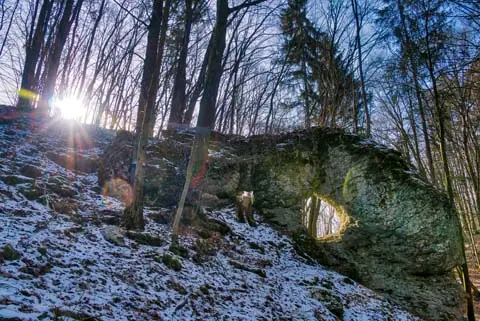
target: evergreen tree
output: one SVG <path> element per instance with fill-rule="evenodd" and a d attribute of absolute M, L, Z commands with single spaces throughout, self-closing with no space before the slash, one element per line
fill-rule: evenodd
<path fill-rule="evenodd" d="M 346 126 L 348 122 L 340 119 L 352 119 L 354 98 L 360 96 L 354 93 L 358 88 L 358 84 L 354 78 L 353 74 L 340 53 L 338 47 L 326 33 L 317 29 L 307 16 L 306 12 L 307 0 L 289 0 L 287 8 L 281 14 L 281 25 L 284 38 L 283 51 L 286 58 L 286 62 L 289 66 L 291 79 L 300 83 L 302 87 L 300 97 L 304 105 L 304 123 L 307 128 L 312 125 L 331 126 Z"/>
<path fill-rule="evenodd" d="M 283 47 L 287 64 L 291 66 L 291 76 L 295 79 L 300 81 L 303 86 L 300 95 L 304 103 L 305 125 L 308 128 L 311 124 L 311 117 L 318 97 L 315 92 L 315 86 L 313 74 L 311 67 L 316 58 L 317 41 L 320 36 L 306 15 L 306 8 L 307 0 L 289 0 L 287 8 L 282 12 L 281 19 L 281 25 L 285 40 Z"/>

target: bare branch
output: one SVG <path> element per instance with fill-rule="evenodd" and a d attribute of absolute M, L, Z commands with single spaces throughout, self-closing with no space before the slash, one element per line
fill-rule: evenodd
<path fill-rule="evenodd" d="M 144 26 L 147 27 L 148 27 L 148 24 L 144 21 L 139 18 L 135 15 L 127 8 L 125 7 L 120 3 L 116 0 L 111 0 L 116 4 L 129 15 Z"/>
<path fill-rule="evenodd" d="M 254 0 L 252 1 L 246 1 L 241 4 L 231 8 L 229 8 L 229 14 L 240 10 L 245 8 L 259 4 L 264 2 L 267 0 Z"/>

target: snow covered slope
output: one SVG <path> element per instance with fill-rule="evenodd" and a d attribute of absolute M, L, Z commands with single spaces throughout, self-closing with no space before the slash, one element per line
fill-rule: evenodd
<path fill-rule="evenodd" d="M 71 127 L 66 123 L 52 123 L 45 125 L 24 119 L 0 123 L 0 320 L 419 320 L 370 290 L 341 275 L 329 271 L 297 254 L 291 241 L 288 237 L 260 222 L 256 228 L 236 222 L 233 207 L 206 214 L 228 224 L 233 231 L 225 237 L 215 234 L 210 239 L 201 239 L 186 231 L 180 242 L 188 250 L 180 256 L 169 251 L 171 226 L 156 218 L 159 213 L 170 213 L 161 209 L 146 209 L 147 228 L 144 235 L 151 236 L 154 242 L 123 237 L 125 231 L 105 224 L 115 222 L 121 212 L 122 204 L 116 199 L 101 196 L 95 173 L 74 172 L 60 165 L 58 159 L 51 156 L 76 152 L 93 159 L 112 138 L 114 134 L 89 128 Z M 73 134 L 93 137 L 93 143 L 83 146 L 71 145 Z M 113 243 L 109 233 L 117 237 L 118 244 Z"/>

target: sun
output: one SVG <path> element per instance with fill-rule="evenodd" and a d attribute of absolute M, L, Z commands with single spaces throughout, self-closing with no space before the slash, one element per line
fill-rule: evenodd
<path fill-rule="evenodd" d="M 83 102 L 79 99 L 75 97 L 65 97 L 61 99 L 57 99 L 53 101 L 53 114 L 59 116 L 63 118 L 81 121 L 86 115 L 87 111 Z"/>

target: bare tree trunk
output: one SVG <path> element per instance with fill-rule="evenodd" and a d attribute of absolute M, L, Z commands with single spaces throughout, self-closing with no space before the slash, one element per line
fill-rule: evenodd
<path fill-rule="evenodd" d="M 73 21 L 72 17 L 75 17 L 78 11 L 80 10 L 84 0 L 78 0 L 78 1 L 74 9 L 74 0 L 65 0 L 67 1 L 65 5 L 61 20 L 60 21 L 53 46 L 53 50 L 49 54 L 46 67 L 46 71 L 47 71 L 44 85 L 44 89 L 42 93 L 42 97 L 40 107 L 43 114 L 48 114 L 48 105 L 54 94 L 58 70 L 63 49 L 65 45 Z"/>
<path fill-rule="evenodd" d="M 98 28 L 100 22 L 103 16 L 105 5 L 106 0 L 102 0 L 98 14 L 97 18 L 95 20 L 91 35 L 89 39 L 87 47 L 87 51 L 84 59 L 84 63 L 81 75 L 81 80 L 80 85 L 79 85 L 77 90 L 78 90 L 77 94 L 79 97 L 81 93 L 82 93 L 85 81 L 88 65 L 90 58 L 93 44 Z"/>
<path fill-rule="evenodd" d="M 200 109 L 197 123 L 197 127 L 204 127 L 214 129 L 215 123 L 216 102 L 220 80 L 223 72 L 222 65 L 222 60 L 224 51 L 226 44 L 226 40 L 227 22 L 229 13 L 228 0 L 218 0 L 217 3 L 216 22 L 212 36 L 212 46 L 209 57 L 203 96 L 200 103 Z"/>
<path fill-rule="evenodd" d="M 61 78 L 59 88 L 60 93 L 63 94 L 67 88 L 70 76 L 70 73 L 73 66 L 73 59 L 75 55 L 78 50 L 75 46 L 77 36 L 77 32 L 79 24 L 78 21 L 80 14 L 80 10 L 75 10 L 75 11 L 71 19 L 73 27 L 72 33 L 70 39 L 70 43 L 67 47 L 68 49 L 64 59 L 63 68 L 61 74 Z"/>
<path fill-rule="evenodd" d="M 317 236 L 317 225 L 319 214 L 319 210 L 321 202 L 319 198 L 314 195 L 312 196 L 311 197 L 311 201 L 309 211 L 308 233 L 310 236 L 316 238 Z"/>
<path fill-rule="evenodd" d="M 186 73 L 188 49 L 190 38 L 191 29 L 193 21 L 193 0 L 185 0 L 185 23 L 180 52 L 177 64 L 177 68 L 174 82 L 170 113 L 167 128 L 174 128 L 177 124 L 183 123 L 183 116 L 186 106 Z"/>
<path fill-rule="evenodd" d="M 425 178 L 427 178 L 425 170 L 423 165 L 422 160 L 420 153 L 419 143 L 418 140 L 417 127 L 414 116 L 414 110 L 412 100 L 410 95 L 408 92 L 408 100 L 409 112 L 408 110 L 410 125 L 412 129 L 412 130 L 414 142 L 414 151 L 413 149 L 414 156 L 421 176 Z"/>
<path fill-rule="evenodd" d="M 435 170 L 432 153 L 429 135 L 426 121 L 426 117 L 424 109 L 423 104 L 421 89 L 418 77 L 418 67 L 417 63 L 413 54 L 412 44 L 409 35 L 409 31 L 406 24 L 403 5 L 397 0 L 397 5 L 400 16 L 402 26 L 404 33 L 405 40 L 404 40 L 407 51 L 408 58 L 412 69 L 412 74 L 414 82 L 416 96 L 421 119 L 423 134 L 425 142 L 425 148 L 426 152 L 431 183 L 435 185 L 436 179 Z"/>
<path fill-rule="evenodd" d="M 284 73 L 285 73 L 287 65 L 287 59 L 285 58 L 282 63 L 282 65 L 280 73 L 274 85 L 270 98 L 269 110 L 267 115 L 265 127 L 265 133 L 272 133 L 273 123 L 274 100 L 277 91 L 282 81 Z M 287 52 L 286 57 L 288 56 L 289 52 Z"/>
<path fill-rule="evenodd" d="M 208 65 L 211 49 L 213 45 L 213 37 L 211 37 L 209 41 L 205 55 L 203 60 L 201 69 L 197 80 L 194 86 L 192 93 L 190 94 L 188 106 L 183 120 L 183 124 L 190 124 L 192 119 L 196 104 L 203 90 L 205 83 L 205 77 Z"/>
<path fill-rule="evenodd" d="M 157 96 L 161 64 L 163 59 L 164 48 L 168 26 L 168 22 L 171 0 L 162 1 L 156 0 L 155 5 L 159 5 L 157 13 L 159 15 L 155 19 L 155 36 L 149 32 L 148 39 L 152 42 L 150 48 L 147 43 L 147 51 L 145 61 L 145 65 L 149 65 L 153 68 L 148 69 L 144 69 L 144 75 L 142 81 L 142 86 L 140 96 L 140 100 L 137 112 L 136 130 L 137 136 L 143 131 L 147 137 L 153 136 L 153 130 L 156 118 L 155 111 L 155 104 Z M 156 60 L 153 64 L 146 60 Z M 153 27 L 151 23 L 149 28 Z"/>
<path fill-rule="evenodd" d="M 163 0 L 154 0 L 153 8 L 150 23 L 148 28 L 147 45 L 143 69 L 143 73 L 137 115 L 136 129 L 137 137 L 137 147 L 134 159 L 136 159 L 135 176 L 133 187 L 133 199 L 131 204 L 125 208 L 124 215 L 125 227 L 128 229 L 144 229 L 143 205 L 144 203 L 143 193 L 144 185 L 144 166 L 146 159 L 146 154 L 145 150 L 148 142 L 148 135 L 146 128 L 151 121 L 150 117 L 154 114 L 152 110 L 155 106 L 150 102 L 155 101 L 158 88 L 158 76 L 160 67 L 158 64 L 158 57 L 159 39 L 161 31 L 161 26 L 163 7 Z"/>
<path fill-rule="evenodd" d="M 363 105 L 365 114 L 366 128 L 365 136 L 370 137 L 371 135 L 370 112 L 369 114 L 367 95 L 365 85 L 363 68 L 362 51 L 362 46 L 360 36 L 360 30 L 361 28 L 359 18 L 358 5 L 357 0 L 351 0 L 352 7 L 355 21 L 356 29 L 356 40 L 358 51 L 358 59 L 360 79 L 360 84 L 361 88 Z"/>
<path fill-rule="evenodd" d="M 201 175 L 202 168 L 206 166 L 206 154 L 208 154 L 208 149 L 210 138 L 210 128 L 196 128 L 195 137 L 192 146 L 189 161 L 187 167 L 185 182 L 179 202 L 173 224 L 172 241 L 173 246 L 178 245 L 179 228 L 184 206 L 187 196 L 191 189 L 192 185 L 192 179 L 197 175 Z"/>
<path fill-rule="evenodd" d="M 149 122 L 145 123 L 146 133 L 148 137 L 152 137 L 156 120 L 157 112 L 156 103 L 157 97 L 158 85 L 160 73 L 160 68 L 161 68 L 164 56 L 166 37 L 167 36 L 168 24 L 172 2 L 174 0 L 165 0 L 164 4 L 162 17 L 161 24 L 161 30 L 158 43 L 157 55 L 157 59 L 158 73 L 155 69 L 156 74 L 154 76 L 156 80 L 157 84 L 157 90 L 154 95 L 148 97 L 149 99 L 148 104 L 154 106 L 150 109 L 151 115 L 146 116 Z"/>
<path fill-rule="evenodd" d="M 246 1 L 238 6 L 231 8 L 228 7 L 228 0 L 218 0 L 217 5 L 216 20 L 214 29 L 211 38 L 211 45 L 205 81 L 204 92 L 200 104 L 200 109 L 197 123 L 197 127 L 206 127 L 212 129 L 215 127 L 215 119 L 216 103 L 220 81 L 223 72 L 222 59 L 226 44 L 226 35 L 228 23 L 228 18 L 229 14 L 260 3 L 264 2 L 265 0 Z"/>
<path fill-rule="evenodd" d="M 17 104 L 17 108 L 24 111 L 30 111 L 35 106 L 35 98 L 31 95 L 37 91 L 37 85 L 35 79 L 36 66 L 39 58 L 43 40 L 44 38 L 44 27 L 48 20 L 53 3 L 53 0 L 44 0 L 39 15 L 33 36 L 31 42 L 27 43 L 26 56 L 22 75 L 21 88 Z"/>

